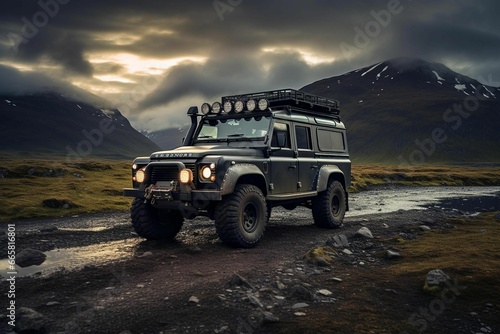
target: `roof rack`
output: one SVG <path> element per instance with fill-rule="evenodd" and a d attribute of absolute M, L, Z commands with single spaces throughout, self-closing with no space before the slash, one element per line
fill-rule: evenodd
<path fill-rule="evenodd" d="M 340 106 L 338 101 L 299 91 L 292 89 L 281 89 L 279 90 L 275 90 L 264 92 L 245 94 L 228 96 L 222 97 L 222 101 L 223 105 L 227 101 L 235 102 L 239 100 L 244 102 L 252 99 L 258 101 L 261 99 L 266 99 L 269 103 L 269 107 L 286 105 L 295 106 L 317 112 L 330 113 L 334 115 L 339 115 L 340 111 Z"/>

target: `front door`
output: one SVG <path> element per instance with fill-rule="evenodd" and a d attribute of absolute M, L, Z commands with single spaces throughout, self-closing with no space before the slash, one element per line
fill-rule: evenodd
<path fill-rule="evenodd" d="M 290 123 L 283 121 L 276 121 L 274 125 L 271 144 L 270 165 L 270 174 L 271 176 L 269 194 L 272 195 L 277 195 L 297 192 L 298 169 L 298 161 L 295 156 L 296 154 L 292 148 L 290 133 Z M 285 140 L 284 147 L 279 147 L 278 142 L 278 133 L 285 134 Z"/>

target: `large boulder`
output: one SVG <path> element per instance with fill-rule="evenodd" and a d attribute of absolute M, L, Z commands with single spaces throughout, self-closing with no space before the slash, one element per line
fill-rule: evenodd
<path fill-rule="evenodd" d="M 23 268 L 26 267 L 34 265 L 38 265 L 42 264 L 45 260 L 46 259 L 46 255 L 42 252 L 37 250 L 31 249 L 25 249 L 21 251 L 16 255 L 16 264 Z"/>
<path fill-rule="evenodd" d="M 36 311 L 32 309 L 24 307 L 17 308 L 16 316 L 15 331 L 20 334 L 29 333 L 35 334 L 39 334 L 46 333 L 46 321 L 43 315 Z"/>

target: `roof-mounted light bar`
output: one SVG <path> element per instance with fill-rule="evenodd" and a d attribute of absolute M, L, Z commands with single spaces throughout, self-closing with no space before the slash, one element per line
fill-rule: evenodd
<path fill-rule="evenodd" d="M 300 108 L 305 111 L 321 113 L 323 115 L 339 115 L 340 111 L 340 106 L 337 100 L 327 98 L 291 89 L 283 89 L 279 90 L 222 97 L 222 103 L 216 102 L 212 104 L 204 103 L 201 108 L 202 115 L 234 112 L 235 113 L 260 111 L 264 111 L 271 107 L 278 106 L 292 106 Z"/>

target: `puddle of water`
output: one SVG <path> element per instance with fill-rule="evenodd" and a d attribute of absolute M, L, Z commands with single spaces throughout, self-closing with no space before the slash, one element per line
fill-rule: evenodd
<path fill-rule="evenodd" d="M 84 267 L 86 265 L 101 265 L 108 262 L 129 258 L 133 256 L 133 250 L 141 240 L 134 237 L 134 239 L 128 239 L 80 247 L 57 249 L 45 252 L 47 256 L 45 262 L 40 265 L 22 268 L 16 264 L 17 277 L 30 276 L 39 273 L 43 277 L 48 276 L 64 267 L 65 269 L 72 270 Z M 7 258 L 0 261 L 0 273 L 2 276 L 2 282 L 8 276 L 6 272 L 13 272 L 9 268 L 9 264 Z"/>
<path fill-rule="evenodd" d="M 347 217 L 352 217 L 369 214 L 394 212 L 400 210 L 422 210 L 431 207 L 437 208 L 456 209 L 471 212 L 476 212 L 484 210 L 500 210 L 500 187 L 465 187 L 461 188 L 453 187 L 421 187 L 417 188 L 410 188 L 378 189 L 365 191 L 350 195 L 350 210 L 347 214 Z"/>

